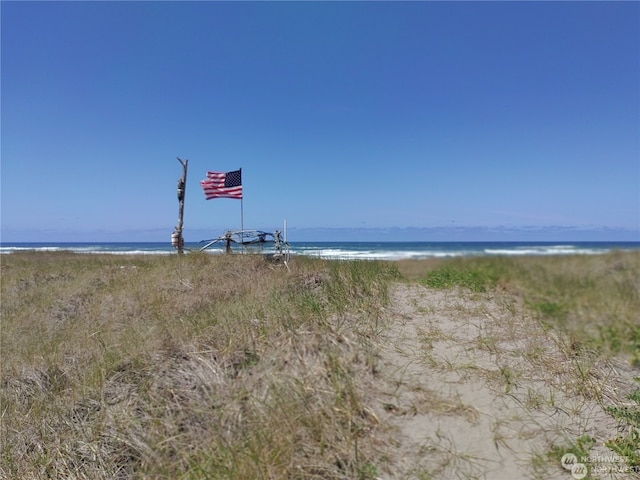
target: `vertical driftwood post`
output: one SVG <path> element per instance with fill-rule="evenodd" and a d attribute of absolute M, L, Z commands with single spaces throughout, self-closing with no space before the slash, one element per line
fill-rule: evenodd
<path fill-rule="evenodd" d="M 178 223 L 171 237 L 172 245 L 177 249 L 179 254 L 182 254 L 184 249 L 184 240 L 182 235 L 183 227 L 184 205 L 186 188 L 187 172 L 188 160 L 182 160 L 177 156 L 178 161 L 182 164 L 183 170 L 182 177 L 178 180 L 177 195 L 179 203 L 179 212 Z"/>

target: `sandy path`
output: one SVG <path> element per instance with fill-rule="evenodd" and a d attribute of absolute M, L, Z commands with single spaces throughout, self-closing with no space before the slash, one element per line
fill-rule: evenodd
<path fill-rule="evenodd" d="M 568 445 L 585 433 L 599 441 L 593 454 L 613 455 L 602 446 L 604 440 L 616 437 L 616 424 L 595 400 L 600 393 L 606 398 L 623 394 L 618 390 L 629 383 L 616 368 L 589 363 L 587 358 L 567 355 L 571 350 L 503 297 L 431 290 L 415 285 L 400 285 L 393 291 L 390 312 L 393 319 L 381 357 L 381 418 L 396 431 L 397 441 L 389 447 L 394 466 L 380 478 L 389 479 L 523 479 L 530 478 L 572 480 L 572 473 L 546 455 L 552 445 Z"/>

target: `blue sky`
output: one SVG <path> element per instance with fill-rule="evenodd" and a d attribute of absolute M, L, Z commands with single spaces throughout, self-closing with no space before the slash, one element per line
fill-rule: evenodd
<path fill-rule="evenodd" d="M 167 241 L 178 219 L 175 185 L 183 170 L 176 157 L 189 160 L 184 233 L 186 241 L 198 241 L 240 227 L 240 201 L 231 199 L 205 200 L 199 183 L 208 170 L 227 171 L 243 168 L 244 228 L 274 228 L 286 221 L 290 229 L 503 227 L 517 229 L 557 227 L 619 231 L 638 240 L 640 227 L 640 2 L 18 2 L 2 1 L 1 220 L 3 241 L 124 240 Z"/>

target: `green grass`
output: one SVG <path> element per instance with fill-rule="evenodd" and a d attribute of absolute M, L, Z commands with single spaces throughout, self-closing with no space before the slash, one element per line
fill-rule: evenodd
<path fill-rule="evenodd" d="M 443 289 L 447 289 L 455 287 L 459 287 L 467 289 L 473 292 L 485 292 L 495 287 L 502 278 L 509 274 L 509 269 L 514 267 L 507 259 L 499 258 L 487 259 L 489 258 L 475 258 L 471 259 L 455 259 L 442 265 L 426 274 L 420 281 L 429 288 Z"/>
<path fill-rule="evenodd" d="M 607 407 L 607 411 L 620 422 L 622 428 L 620 429 L 623 433 L 616 438 L 606 442 L 606 445 L 626 460 L 627 465 L 634 467 L 636 471 L 640 471 L 640 388 L 638 388 L 632 394 L 628 395 L 629 404 L 624 406 L 611 406 Z M 635 379 L 640 383 L 640 377 Z"/>

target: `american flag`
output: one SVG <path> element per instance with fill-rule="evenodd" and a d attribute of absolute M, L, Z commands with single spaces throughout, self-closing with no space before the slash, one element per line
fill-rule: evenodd
<path fill-rule="evenodd" d="M 227 198 L 242 199 L 242 192 L 241 169 L 226 173 L 207 171 L 207 178 L 200 182 L 205 194 L 206 200 L 217 198 Z"/>

